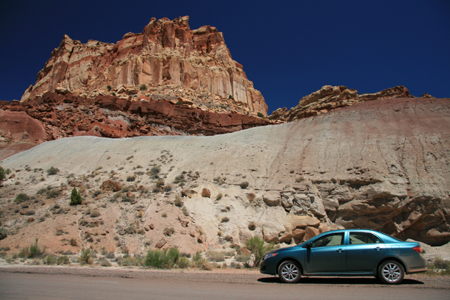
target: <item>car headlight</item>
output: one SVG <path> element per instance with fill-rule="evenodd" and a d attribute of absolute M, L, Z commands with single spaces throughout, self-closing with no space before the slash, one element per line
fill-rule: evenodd
<path fill-rule="evenodd" d="M 275 252 L 273 253 L 269 253 L 264 256 L 263 260 L 266 260 L 277 255 L 279 253 Z"/>

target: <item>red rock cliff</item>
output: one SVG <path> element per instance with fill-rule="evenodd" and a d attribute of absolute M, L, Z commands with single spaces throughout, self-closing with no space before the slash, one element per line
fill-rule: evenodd
<path fill-rule="evenodd" d="M 70 92 L 90 99 L 100 95 L 116 95 L 121 98 L 131 98 L 141 95 L 156 99 L 160 96 L 169 97 L 175 93 L 197 104 L 220 103 L 218 107 L 206 107 L 210 110 L 221 111 L 235 111 L 239 113 L 267 115 L 267 106 L 261 93 L 253 87 L 253 83 L 248 80 L 241 64 L 234 61 L 224 41 L 223 34 L 214 27 L 208 25 L 192 31 L 189 26 L 189 17 L 185 16 L 172 20 L 165 18 L 157 20 L 153 17 L 142 33 L 127 33 L 117 44 L 112 44 L 91 40 L 84 44 L 65 35 L 58 48 L 53 51 L 44 68 L 38 73 L 36 83 L 26 90 L 21 100 L 23 102 L 41 95 L 47 91 L 56 91 Z"/>

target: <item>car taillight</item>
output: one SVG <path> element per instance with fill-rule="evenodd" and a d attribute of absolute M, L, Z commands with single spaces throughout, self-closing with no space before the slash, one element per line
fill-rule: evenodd
<path fill-rule="evenodd" d="M 421 247 L 419 246 L 415 247 L 413 247 L 413 250 L 419 253 L 423 253 L 423 251 Z"/>

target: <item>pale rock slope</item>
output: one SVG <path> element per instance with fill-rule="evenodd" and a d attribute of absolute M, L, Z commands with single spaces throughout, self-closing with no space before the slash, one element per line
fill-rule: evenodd
<path fill-rule="evenodd" d="M 9 232 L 8 237 L 0 241 L 0 245 L 22 246 L 30 244 L 38 236 L 49 249 L 64 250 L 71 247 L 67 241 L 72 237 L 78 238 L 77 247 L 105 248 L 115 250 L 125 246 L 132 251 L 173 246 L 186 251 L 229 247 L 235 244 L 243 245 L 248 238 L 257 234 L 268 242 L 294 244 L 324 231 L 339 228 L 372 228 L 404 239 L 410 238 L 434 245 L 441 245 L 450 241 L 449 219 L 450 215 L 450 101 L 446 99 L 427 99 L 405 98 L 365 102 L 294 122 L 255 128 L 232 133 L 207 137 L 177 136 L 112 139 L 93 137 L 66 138 L 44 143 L 4 160 L 0 164 L 11 173 L 1 189 L 2 225 Z M 82 191 L 85 205 L 68 206 L 73 185 Z M 25 209 L 12 201 L 20 192 L 36 196 Z M 61 191 L 59 196 L 46 199 L 43 189 Z M 159 167 L 159 176 L 165 184 L 156 189 L 155 166 Z M 61 170 L 56 176 L 45 173 L 51 166 Z M 53 233 L 59 229 L 65 234 L 56 237 Z M 92 210 L 98 210 L 99 216 L 92 217 Z M 107 186 L 112 186 L 120 186 L 113 191 Z"/>

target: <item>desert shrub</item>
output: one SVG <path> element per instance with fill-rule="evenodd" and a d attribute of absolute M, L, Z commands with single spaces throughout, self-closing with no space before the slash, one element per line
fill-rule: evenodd
<path fill-rule="evenodd" d="M 186 257 L 180 257 L 177 264 L 179 268 L 188 268 L 190 265 L 190 260 Z"/>
<path fill-rule="evenodd" d="M 77 239 L 75 238 L 71 238 L 70 241 L 70 245 L 75 247 L 75 246 L 79 245 L 77 243 Z"/>
<path fill-rule="evenodd" d="M 61 193 L 61 191 L 56 189 L 50 189 L 46 191 L 46 198 L 49 199 L 58 197 Z"/>
<path fill-rule="evenodd" d="M 100 211 L 99 213 L 98 209 L 94 209 L 91 213 L 91 217 L 94 218 L 100 216 Z"/>
<path fill-rule="evenodd" d="M 107 85 L 107 91 L 111 91 L 112 87 L 109 85 Z"/>
<path fill-rule="evenodd" d="M 174 202 L 174 205 L 178 207 L 182 207 L 184 204 L 180 195 L 177 195 Z"/>
<path fill-rule="evenodd" d="M 130 175 L 132 176 L 127 176 L 127 182 L 134 182 L 136 180 L 136 176 L 134 175 Z"/>
<path fill-rule="evenodd" d="M 443 260 L 441 257 L 436 257 L 434 261 L 433 262 L 428 264 L 426 273 L 429 275 L 450 275 L 450 261 Z"/>
<path fill-rule="evenodd" d="M 71 193 L 71 198 L 70 205 L 72 206 L 81 204 L 82 202 L 81 194 L 78 192 L 77 191 L 75 187 L 74 187 Z"/>
<path fill-rule="evenodd" d="M 221 223 L 224 223 L 229 222 L 230 219 L 227 217 L 223 217 L 221 221 Z"/>
<path fill-rule="evenodd" d="M 264 118 L 264 115 L 260 112 L 258 112 L 257 115 L 258 117 L 263 118 Z"/>
<path fill-rule="evenodd" d="M 93 263 L 93 259 L 91 251 L 88 247 L 87 249 L 82 249 L 80 257 L 78 260 L 79 261 L 81 265 L 87 264 L 91 264 Z"/>
<path fill-rule="evenodd" d="M 150 177 L 155 179 L 159 177 L 158 175 L 160 172 L 160 167 L 156 166 L 153 166 L 150 171 Z"/>
<path fill-rule="evenodd" d="M 35 193 L 38 195 L 42 195 L 46 194 L 47 190 L 46 188 L 42 188 L 40 189 Z"/>
<path fill-rule="evenodd" d="M 256 236 L 255 236 L 247 240 L 245 244 L 248 250 L 249 250 L 254 254 L 255 258 L 255 266 L 259 266 L 261 259 L 265 253 L 273 249 L 274 249 L 274 244 L 270 244 L 266 246 L 265 245 L 264 240 L 263 240 Z"/>
<path fill-rule="evenodd" d="M 175 178 L 173 183 L 178 184 L 185 182 L 185 179 L 184 174 L 181 174 L 176 177 Z"/>
<path fill-rule="evenodd" d="M 214 262 L 221 262 L 225 260 L 225 253 L 220 251 L 211 251 L 207 253 L 208 260 Z"/>
<path fill-rule="evenodd" d="M 19 254 L 19 257 L 28 258 L 34 258 L 38 257 L 44 253 L 44 249 L 40 249 L 38 245 L 38 240 L 36 237 L 35 243 L 31 245 L 28 247 L 24 247 Z"/>
<path fill-rule="evenodd" d="M 246 189 L 249 185 L 249 184 L 246 180 L 245 182 L 241 182 L 240 185 L 240 186 L 242 189 Z"/>
<path fill-rule="evenodd" d="M 110 267 L 111 265 L 111 264 L 107 259 L 103 258 L 99 261 L 100 266 L 105 267 Z"/>
<path fill-rule="evenodd" d="M 164 180 L 163 179 L 159 179 L 158 181 L 157 179 L 156 186 L 156 187 L 160 188 L 164 186 Z"/>
<path fill-rule="evenodd" d="M 166 227 L 163 232 L 165 234 L 163 235 L 169 236 L 173 235 L 175 231 L 173 227 Z"/>
<path fill-rule="evenodd" d="M 146 90 L 147 89 L 145 84 L 142 84 L 139 89 L 142 91 Z"/>
<path fill-rule="evenodd" d="M 0 166 L 0 182 L 4 180 L 5 178 L 5 173 L 4 169 Z"/>
<path fill-rule="evenodd" d="M 0 240 L 2 240 L 6 238 L 7 236 L 7 232 L 5 228 L 4 230 L 3 226 L 1 229 L 0 227 Z"/>
<path fill-rule="evenodd" d="M 149 250 L 145 259 L 144 264 L 144 265 L 148 267 L 161 268 L 172 268 L 177 264 L 180 257 L 180 253 L 178 249 L 172 248 L 170 248 L 167 252 L 167 249 L 163 250 Z"/>
<path fill-rule="evenodd" d="M 58 168 L 54 168 L 53 166 L 46 171 L 48 176 L 55 175 L 60 171 Z"/>
<path fill-rule="evenodd" d="M 57 259 L 56 257 L 51 255 L 48 255 L 44 258 L 43 263 L 49 265 L 53 265 L 57 263 Z"/>
<path fill-rule="evenodd" d="M 166 193 L 171 191 L 172 189 L 171 185 L 166 185 L 165 187 L 164 185 L 163 191 L 166 192 Z"/>
<path fill-rule="evenodd" d="M 62 265 L 69 264 L 70 262 L 69 258 L 66 255 L 58 257 L 56 261 L 57 265 Z"/>
<path fill-rule="evenodd" d="M 241 254 L 236 256 L 236 261 L 241 262 L 246 262 L 250 260 L 251 255 L 249 254 Z"/>
<path fill-rule="evenodd" d="M 223 196 L 222 193 L 218 193 L 220 194 L 217 194 L 216 199 L 217 200 L 221 200 Z"/>
<path fill-rule="evenodd" d="M 30 198 L 27 194 L 23 193 L 19 193 L 16 197 L 14 201 L 14 202 L 19 203 L 21 203 L 25 201 L 28 201 Z"/>

